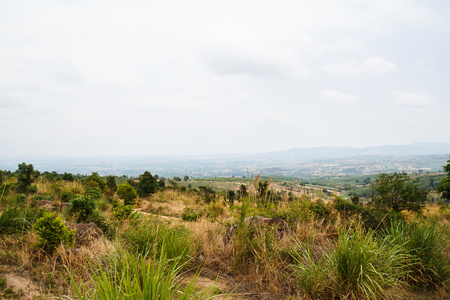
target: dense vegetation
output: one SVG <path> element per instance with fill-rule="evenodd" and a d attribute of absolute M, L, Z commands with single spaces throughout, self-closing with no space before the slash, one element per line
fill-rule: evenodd
<path fill-rule="evenodd" d="M 437 299 L 448 295 L 450 278 L 449 188 L 450 159 L 444 169 L 447 175 L 423 174 L 395 173 L 359 178 L 318 179 L 314 182 L 272 177 L 194 179 L 187 176 L 168 179 L 146 172 L 136 178 L 104 176 L 94 173 L 88 176 L 36 171 L 32 164 L 21 163 L 15 172 L 0 170 L 0 266 L 0 292 L 3 297 L 25 298 L 28 292 L 8 285 L 5 275 L 11 273 L 30 278 L 37 287 L 36 297 L 64 297 L 68 299 L 206 299 L 210 298 L 311 299 L 400 299 L 408 298 Z M 207 286 L 203 284 L 207 279 L 213 283 Z"/>

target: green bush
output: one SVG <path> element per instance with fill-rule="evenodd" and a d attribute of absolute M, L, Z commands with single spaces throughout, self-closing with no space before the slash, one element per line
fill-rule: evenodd
<path fill-rule="evenodd" d="M 45 251 L 51 253 L 61 244 L 73 247 L 75 239 L 75 230 L 71 230 L 63 223 L 62 219 L 56 216 L 56 213 L 45 213 L 43 217 L 36 221 L 32 228 L 37 232 L 38 236 L 38 243 L 34 246 L 41 248 Z"/>
<path fill-rule="evenodd" d="M 113 214 L 116 219 L 120 221 L 129 217 L 133 211 L 133 206 L 129 205 L 124 205 L 120 203 L 119 204 L 119 205 L 114 206 L 113 210 Z"/>
<path fill-rule="evenodd" d="M 133 187 L 127 182 L 124 183 L 119 185 L 116 193 L 119 197 L 120 198 L 124 200 L 124 204 L 127 205 L 133 205 L 135 204 L 135 200 L 137 197 L 137 193 L 134 187 Z"/>
<path fill-rule="evenodd" d="M 93 213 L 95 209 L 95 204 L 94 200 L 89 197 L 83 196 L 78 196 L 78 197 L 72 200 L 69 205 L 68 210 L 68 214 L 74 216 L 75 216 L 76 220 L 77 223 L 84 222 L 86 222 Z"/>
<path fill-rule="evenodd" d="M 97 200 L 101 198 L 103 194 L 99 187 L 87 187 L 86 186 L 84 195 L 94 200 Z"/>
<path fill-rule="evenodd" d="M 185 207 L 183 210 L 182 216 L 182 220 L 187 221 L 192 221 L 194 222 L 203 215 L 203 211 L 201 209 L 197 209 L 190 207 Z"/>

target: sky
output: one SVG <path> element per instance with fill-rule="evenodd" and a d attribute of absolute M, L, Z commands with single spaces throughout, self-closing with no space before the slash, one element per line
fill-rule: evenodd
<path fill-rule="evenodd" d="M 189 1 L 39 0 L 1 0 L 0 5 L 0 155 L 100 156 L 196 155 L 238 153 L 261 153 L 300 147 L 337 146 L 358 147 L 411 144 L 417 142 L 450 142 L 450 79 L 450 5 L 449 1 L 381 0 L 342 0 L 213 1 L 193 0 Z"/>

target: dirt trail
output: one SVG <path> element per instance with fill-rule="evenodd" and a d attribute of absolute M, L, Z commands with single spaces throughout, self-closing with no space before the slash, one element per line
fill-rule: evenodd
<path fill-rule="evenodd" d="M 21 274 L 14 273 L 13 271 L 8 271 L 2 275 L 6 280 L 6 288 L 10 288 L 22 299 L 28 300 L 29 299 L 43 298 L 44 299 L 51 298 L 52 296 L 41 293 L 40 289 L 37 284 L 36 284 L 30 279 L 31 275 L 29 272 L 24 272 Z"/>
<path fill-rule="evenodd" d="M 181 221 L 181 218 L 169 216 L 166 216 L 157 214 L 149 213 L 144 211 L 143 212 L 141 208 L 136 208 L 133 210 L 141 213 L 143 213 L 141 214 L 157 217 L 168 220 L 175 221 Z"/>

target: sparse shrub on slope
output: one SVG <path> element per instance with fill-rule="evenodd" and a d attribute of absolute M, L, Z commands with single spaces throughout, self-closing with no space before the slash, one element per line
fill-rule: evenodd
<path fill-rule="evenodd" d="M 50 253 L 52 253 L 60 244 L 64 244 L 70 246 L 74 245 L 75 230 L 70 231 L 68 226 L 64 225 L 62 219 L 56 216 L 56 213 L 45 213 L 43 217 L 36 221 L 32 228 L 37 232 L 38 236 L 38 242 L 35 246 L 44 250 Z"/>
<path fill-rule="evenodd" d="M 124 183 L 119 185 L 116 193 L 118 197 L 124 200 L 124 204 L 127 205 L 133 205 L 135 204 L 135 200 L 137 197 L 137 193 L 134 187 L 133 187 L 127 182 Z"/>

